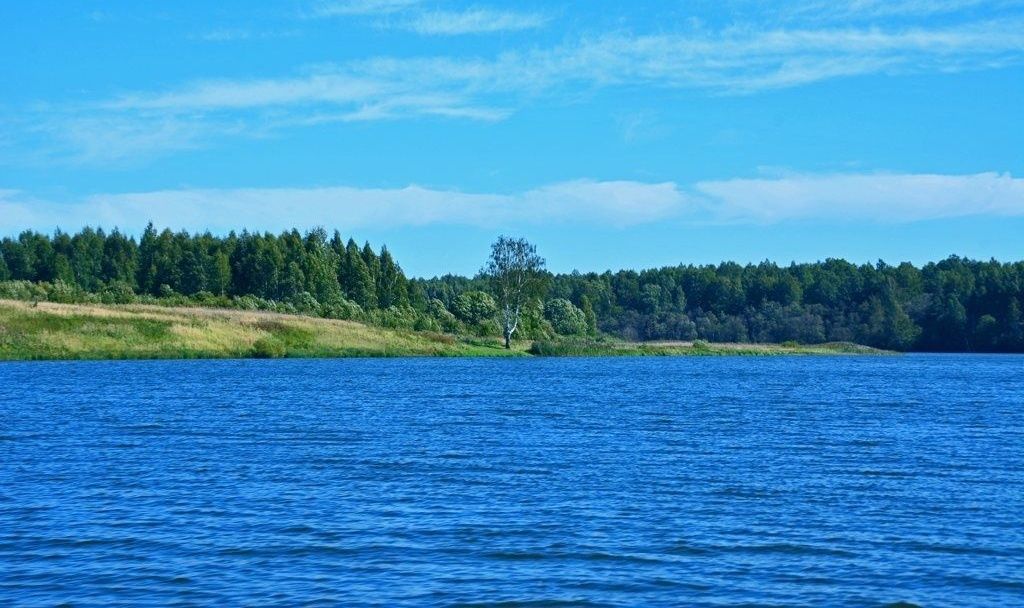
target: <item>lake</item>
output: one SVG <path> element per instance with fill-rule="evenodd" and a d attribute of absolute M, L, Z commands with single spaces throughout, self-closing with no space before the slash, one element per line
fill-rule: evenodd
<path fill-rule="evenodd" d="M 777 605 L 880 606 L 902 602 L 931 606 L 1003 606 L 1024 604 L 1024 356 L 909 355 L 900 357 L 751 357 L 320 360 L 0 363 L 0 604 L 7 605 L 407 605 Z"/>

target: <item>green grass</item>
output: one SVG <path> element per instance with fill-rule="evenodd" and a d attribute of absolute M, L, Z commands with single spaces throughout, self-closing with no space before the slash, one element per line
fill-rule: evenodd
<path fill-rule="evenodd" d="M 542 356 L 754 356 L 797 355 L 876 354 L 893 354 L 889 352 L 851 343 L 831 343 L 812 345 L 801 345 L 793 343 L 777 344 L 709 343 L 700 340 L 692 342 L 662 342 L 640 343 L 611 340 L 571 340 L 539 341 L 533 343 L 528 351 L 532 354 Z"/>
<path fill-rule="evenodd" d="M 0 301 L 0 360 L 113 359 L 295 357 L 475 356 L 523 356 L 527 345 L 518 345 L 513 351 L 506 351 L 497 340 L 475 340 L 471 343 L 443 334 L 386 329 L 353 322 L 262 312 L 192 308 L 169 308 L 141 305 L 106 306 Z"/>
<path fill-rule="evenodd" d="M 0 300 L 0 360 L 139 359 L 324 357 L 459 356 L 530 356 L 723 355 L 836 354 L 871 354 L 885 352 L 847 343 L 806 346 L 795 345 L 686 343 L 682 342 L 633 343 L 610 339 L 590 340 L 568 339 L 554 341 L 516 342 L 512 350 L 505 350 L 497 338 L 463 338 L 447 334 L 389 329 L 353 322 L 265 312 L 196 308 L 171 308 L 146 305 L 82 305 Z"/>

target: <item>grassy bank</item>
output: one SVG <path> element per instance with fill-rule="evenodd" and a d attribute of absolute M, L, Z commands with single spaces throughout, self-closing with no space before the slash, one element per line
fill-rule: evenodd
<path fill-rule="evenodd" d="M 678 356 L 682 355 L 699 356 L 744 356 L 856 354 L 860 355 L 893 354 L 889 351 L 885 351 L 851 343 L 840 342 L 812 345 L 786 344 L 710 343 L 702 341 L 686 342 L 673 342 L 669 341 L 640 343 L 609 340 L 566 340 L 562 341 L 539 341 L 532 344 L 529 350 L 531 354 L 542 356 Z"/>
<path fill-rule="evenodd" d="M 0 300 L 0 360 L 227 358 L 418 356 L 525 356 L 726 355 L 836 354 L 871 354 L 885 352 L 848 343 L 806 346 L 758 344 L 710 344 L 702 342 L 633 343 L 613 340 L 564 340 L 516 344 L 512 351 L 505 351 L 497 339 L 468 339 L 445 334 L 388 329 L 353 322 L 265 312 L 198 308 L 173 308 L 145 305 L 92 305 Z"/>
<path fill-rule="evenodd" d="M 285 357 L 430 356 L 495 356 L 524 355 L 525 344 L 509 353 L 495 340 L 462 340 L 446 334 L 392 330 L 353 322 L 264 312 L 195 308 L 169 308 L 145 305 L 111 306 L 22 302 L 0 300 L 0 360 L 212 358 Z"/>

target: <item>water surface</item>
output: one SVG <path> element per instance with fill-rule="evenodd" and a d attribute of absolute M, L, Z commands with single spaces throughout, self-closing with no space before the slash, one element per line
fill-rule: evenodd
<path fill-rule="evenodd" d="M 9 605 L 448 605 L 470 604 L 879 606 L 901 601 L 931 606 L 1021 606 L 1024 588 L 1024 356 L 910 356 L 898 357 L 450 359 L 0 363 L 0 604 Z"/>

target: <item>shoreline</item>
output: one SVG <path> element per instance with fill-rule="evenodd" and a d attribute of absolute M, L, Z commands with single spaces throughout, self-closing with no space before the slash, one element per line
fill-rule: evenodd
<path fill-rule="evenodd" d="M 119 305 L 36 303 L 0 299 L 0 361 L 145 360 L 196 359 L 457 357 L 630 356 L 773 356 L 884 355 L 896 353 L 844 342 L 814 345 L 683 342 L 665 341 L 638 343 L 607 339 L 570 338 L 536 341 L 516 341 L 511 350 L 506 350 L 497 337 L 480 338 L 372 326 L 356 322 L 261 311 L 192 307 L 167 307 L 138 304 Z"/>

